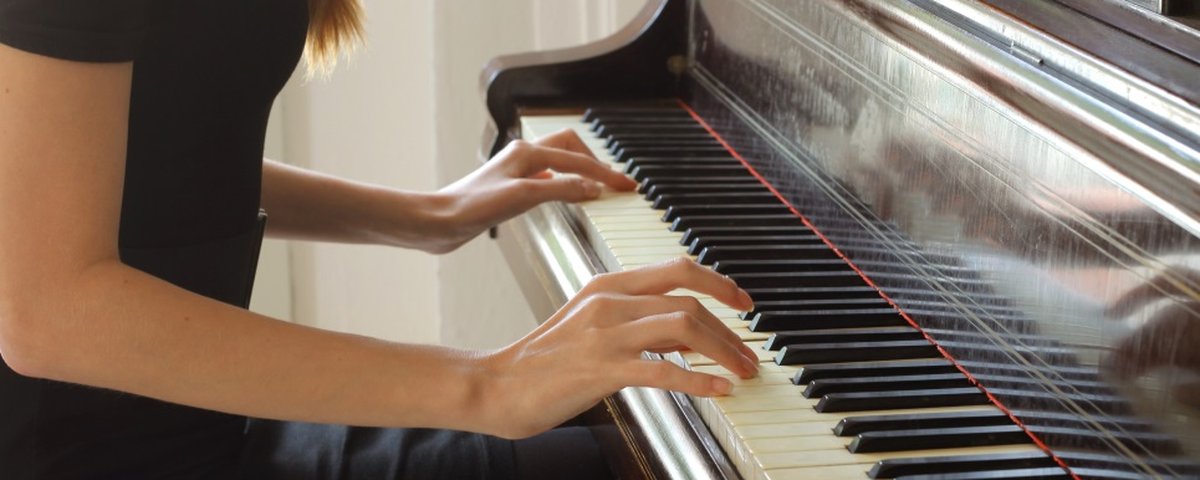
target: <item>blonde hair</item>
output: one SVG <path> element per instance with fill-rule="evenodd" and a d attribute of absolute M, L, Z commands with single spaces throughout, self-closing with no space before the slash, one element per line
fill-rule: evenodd
<path fill-rule="evenodd" d="M 328 73 L 336 63 L 340 51 L 351 49 L 363 40 L 362 9 L 360 0 L 309 0 L 309 23 L 304 54 L 309 76 L 315 73 Z"/>

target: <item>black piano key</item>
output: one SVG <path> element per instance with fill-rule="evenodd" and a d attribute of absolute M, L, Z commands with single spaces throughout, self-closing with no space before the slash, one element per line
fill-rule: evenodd
<path fill-rule="evenodd" d="M 881 308 L 807 309 L 768 311 L 760 312 L 750 319 L 750 328 L 754 331 L 770 332 L 796 330 L 909 326 L 909 323 L 892 308 Z"/>
<path fill-rule="evenodd" d="M 784 204 L 777 203 L 752 204 L 708 205 L 678 205 L 669 207 L 662 217 L 663 222 L 672 222 L 676 219 L 687 216 L 738 215 L 757 215 L 790 214 L 790 210 Z"/>
<path fill-rule="evenodd" d="M 1061 467 L 1045 467 L 1043 468 L 988 470 L 926 475 L 910 475 L 895 477 L 895 480 L 1070 480 L 1074 478 Z M 1093 477 L 1084 477 L 1090 479 Z"/>
<path fill-rule="evenodd" d="M 681 240 L 681 245 L 689 245 L 700 239 L 708 237 L 728 236 L 751 237 L 771 236 L 810 235 L 815 236 L 812 230 L 802 224 L 778 226 L 729 226 L 697 227 L 687 230 Z"/>
<path fill-rule="evenodd" d="M 764 349 L 771 351 L 779 351 L 783 346 L 817 343 L 854 342 L 896 340 L 916 340 L 924 338 L 921 332 L 911 327 L 880 327 L 876 328 L 855 328 L 783 331 L 773 333 L 764 344 Z"/>
<path fill-rule="evenodd" d="M 663 138 L 654 140 L 644 139 L 629 139 L 625 136 L 610 136 L 606 142 L 606 150 L 615 157 L 623 151 L 646 148 L 678 148 L 682 149 L 703 148 L 723 148 L 719 143 L 712 141 L 704 141 L 688 139 L 684 136 L 671 136 L 675 138 Z M 714 157 L 728 160 L 735 164 L 740 164 L 734 157 Z M 632 157 L 625 161 L 630 162 L 639 157 Z"/>
<path fill-rule="evenodd" d="M 611 123 L 602 123 L 600 127 L 595 130 L 596 135 L 601 138 L 607 138 L 612 135 L 628 133 L 657 134 L 667 135 L 688 134 L 707 134 L 707 131 L 701 126 L 694 123 L 690 124 L 669 122 L 671 123 L 661 123 L 640 125 Z"/>
<path fill-rule="evenodd" d="M 738 273 L 796 273 L 810 271 L 853 271 L 845 260 L 836 257 L 812 259 L 755 260 L 751 259 L 744 260 L 734 259 L 713 261 L 709 258 L 705 258 L 701 263 L 710 266 L 714 271 L 727 275 Z M 707 249 L 700 251 L 702 257 Z M 818 247 L 825 247 L 821 243 Z"/>
<path fill-rule="evenodd" d="M 866 309 L 885 309 L 891 306 L 888 302 L 874 292 L 866 292 L 858 297 L 822 298 L 814 298 L 794 300 L 773 300 L 755 301 L 755 307 L 748 311 L 739 313 L 739 317 L 744 320 L 751 321 L 760 313 L 783 311 Z M 901 329 L 910 327 L 894 327 Z"/>
<path fill-rule="evenodd" d="M 684 232 L 690 228 L 703 227 L 744 225 L 749 226 L 776 226 L 803 225 L 802 221 L 794 215 L 789 214 L 757 215 L 731 216 L 721 215 L 700 215 L 678 218 L 670 225 L 670 230 L 676 232 Z"/>
<path fill-rule="evenodd" d="M 666 194 L 660 195 L 652 201 L 652 208 L 662 210 L 674 206 L 707 205 L 713 204 L 724 205 L 749 204 L 781 204 L 775 195 L 764 189 L 760 192 L 756 193 L 737 192 L 729 193 L 692 193 Z"/>
<path fill-rule="evenodd" d="M 989 399 L 978 388 L 958 388 L 900 391 L 836 393 L 823 396 L 814 409 L 819 412 L 824 413 L 940 407 L 984 405 L 989 403 Z"/>
<path fill-rule="evenodd" d="M 783 301 L 813 299 L 862 298 L 869 295 L 878 296 L 878 292 L 872 287 L 865 285 L 857 286 L 827 287 L 785 287 L 781 288 L 773 287 L 754 288 L 756 287 L 744 288 L 755 302 Z"/>
<path fill-rule="evenodd" d="M 897 430 L 864 432 L 858 435 L 846 448 L 853 453 L 868 453 L 949 448 L 978 447 L 1004 445 L 1017 445 L 1031 442 L 1029 434 L 1016 424 L 1004 425 Z"/>
<path fill-rule="evenodd" d="M 835 363 L 854 361 L 872 361 L 929 358 L 936 358 L 939 354 L 937 347 L 926 339 L 916 340 L 882 341 L 876 342 L 848 342 L 842 343 L 790 345 L 783 347 L 775 357 L 776 363 L 780 365 Z"/>
<path fill-rule="evenodd" d="M 637 105 L 617 106 L 599 106 L 586 109 L 582 119 L 586 123 L 591 123 L 604 118 L 611 119 L 621 117 L 641 118 L 658 117 L 686 119 L 696 122 L 688 111 L 676 105 Z"/>
<path fill-rule="evenodd" d="M 859 416 L 848 417 L 840 421 L 833 429 L 834 434 L 838 436 L 853 436 L 870 431 L 901 430 L 936 428 L 1005 425 L 1010 425 L 1014 423 L 1009 416 L 998 410 L 946 412 L 907 414 Z"/>
<path fill-rule="evenodd" d="M 714 139 L 706 132 L 700 133 L 664 134 L 642 133 L 631 133 L 609 136 L 605 143 L 605 148 L 611 150 L 619 144 L 624 145 L 636 145 L 641 146 L 650 142 L 669 143 L 675 144 L 680 143 L 702 144 L 708 146 L 720 146 L 720 143 Z"/>
<path fill-rule="evenodd" d="M 699 165 L 731 167 L 740 165 L 734 158 L 712 157 L 688 157 L 684 158 L 676 157 L 634 157 L 626 163 L 623 171 L 629 175 L 639 167 L 645 166 L 668 167 L 684 165 Z M 771 193 L 765 187 L 760 191 Z M 777 202 L 777 198 L 771 197 Z"/>
<path fill-rule="evenodd" d="M 1053 458 L 1041 451 L 987 454 L 885 459 L 876 463 L 867 474 L 872 479 L 892 478 L 913 475 L 924 475 L 978 471 L 1041 468 L 1054 468 L 1058 466 Z"/>
<path fill-rule="evenodd" d="M 634 168 L 629 174 L 634 180 L 641 182 L 652 177 L 718 177 L 725 178 L 741 176 L 753 178 L 745 168 L 739 165 L 714 165 L 695 163 L 693 164 L 663 165 L 641 165 Z"/>
<path fill-rule="evenodd" d="M 622 148 L 613 153 L 614 159 L 617 163 L 624 163 L 632 158 L 644 156 L 669 156 L 692 157 L 728 157 L 731 153 L 723 147 L 699 146 L 647 146 L 641 147 Z"/>
<path fill-rule="evenodd" d="M 757 179 L 750 180 L 742 178 L 735 182 L 725 183 L 705 183 L 697 184 L 675 183 L 663 183 L 652 186 L 641 192 L 645 195 L 646 200 L 654 202 L 663 195 L 674 194 L 741 194 L 770 193 L 770 190 Z"/>
<path fill-rule="evenodd" d="M 664 186 L 676 186 L 689 185 L 697 188 L 706 185 L 715 185 L 739 184 L 757 187 L 761 187 L 762 183 L 757 178 L 747 175 L 740 175 L 736 176 L 714 177 L 697 176 L 677 177 L 666 176 L 647 178 L 641 181 L 638 188 L 638 193 L 646 194 L 657 187 Z"/>
<path fill-rule="evenodd" d="M 743 236 L 727 235 L 716 236 L 698 237 L 687 245 L 690 254 L 697 255 L 702 252 L 704 248 L 711 246 L 739 246 L 762 245 L 801 245 L 805 244 L 826 246 L 823 241 L 818 235 L 802 235 Z"/>
<path fill-rule="evenodd" d="M 597 132 L 605 125 L 612 125 L 619 124 L 625 126 L 644 126 L 667 125 L 683 125 L 694 124 L 694 120 L 688 117 L 656 116 L 626 116 L 620 117 L 614 116 L 606 119 L 598 119 L 588 123 L 588 129 L 592 132 Z M 711 138 L 706 131 L 705 136 Z"/>
<path fill-rule="evenodd" d="M 606 111 L 594 113 L 586 112 L 581 121 L 594 127 L 608 123 L 618 123 L 631 125 L 642 124 L 672 123 L 689 124 L 695 125 L 697 121 L 684 109 L 661 109 L 657 110 L 626 111 L 622 112 L 614 111 Z"/>
<path fill-rule="evenodd" d="M 824 244 L 811 244 L 757 245 L 750 246 L 730 245 L 717 245 L 706 248 L 701 253 L 698 260 L 701 264 L 710 265 L 722 260 L 763 260 L 768 261 L 789 260 L 824 259 L 838 259 L 836 253 Z M 842 266 L 849 267 L 842 261 Z"/>
<path fill-rule="evenodd" d="M 771 272 L 765 273 L 753 272 L 728 274 L 742 289 L 771 287 L 776 288 L 789 287 L 793 288 L 802 287 L 841 287 L 862 286 L 866 284 L 862 277 L 852 270 L 839 268 L 835 270 L 803 272 Z"/>
<path fill-rule="evenodd" d="M 803 396 L 807 398 L 816 398 L 833 393 L 862 392 L 869 392 L 891 390 L 909 390 L 969 387 L 973 385 L 963 373 L 946 373 L 944 374 L 854 378 L 837 378 L 814 380 L 808 384 L 802 392 Z"/>
<path fill-rule="evenodd" d="M 944 358 L 937 358 L 912 361 L 869 362 L 859 362 L 835 364 L 806 365 L 801 367 L 792 380 L 795 385 L 806 385 L 814 380 L 828 378 L 871 377 L 882 376 L 928 374 L 959 372 L 955 365 Z"/>
<path fill-rule="evenodd" d="M 988 396 L 978 389 L 973 388 L 955 389 L 905 390 L 849 392 L 845 394 L 830 394 L 822 397 L 813 408 L 821 413 L 852 412 L 869 412 L 869 410 L 887 410 L 911 408 L 958 407 L 978 406 L 989 403 Z"/>

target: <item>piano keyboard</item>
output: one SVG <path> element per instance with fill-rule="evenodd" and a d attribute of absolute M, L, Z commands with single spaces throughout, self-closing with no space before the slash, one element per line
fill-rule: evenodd
<path fill-rule="evenodd" d="M 583 116 L 527 116 L 522 119 L 523 136 L 533 139 L 564 128 L 574 129 L 599 159 L 640 182 L 639 192 L 604 192 L 599 199 L 577 205 L 590 237 L 599 240 L 596 252 L 610 271 L 629 269 L 686 255 L 735 279 L 756 301 L 754 312 L 737 312 L 703 296 L 696 297 L 760 355 L 760 376 L 743 380 L 696 353 L 685 353 L 674 359 L 686 368 L 727 377 L 737 385 L 731 396 L 693 399 L 693 404 L 744 479 L 854 478 L 944 479 L 1073 478 L 1042 450 L 934 347 L 769 190 L 682 108 L 597 108 Z M 1098 478 L 1126 478 L 1096 472 Z"/>

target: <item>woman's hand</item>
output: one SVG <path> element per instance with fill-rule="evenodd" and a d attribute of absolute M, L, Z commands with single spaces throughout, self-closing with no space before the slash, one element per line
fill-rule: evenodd
<path fill-rule="evenodd" d="M 472 173 L 437 192 L 447 212 L 445 217 L 449 226 L 443 240 L 447 251 L 456 248 L 486 229 L 548 201 L 581 201 L 595 198 L 601 193 L 601 183 L 617 190 L 627 191 L 636 187 L 636 183 L 621 173 L 613 170 L 596 159 L 573 130 L 565 129 L 530 142 L 519 140 L 511 143 L 488 162 Z M 554 176 L 551 172 L 569 173 L 574 175 Z"/>
<path fill-rule="evenodd" d="M 752 299 L 731 280 L 684 258 L 671 261 L 624 272 L 598 275 L 553 316 L 521 340 L 482 359 L 487 376 L 479 400 L 484 431 L 509 438 L 525 437 L 547 430 L 593 406 L 604 397 L 625 386 L 646 386 L 675 390 L 699 396 L 727 395 L 733 386 L 726 378 L 686 370 L 668 362 L 644 359 L 642 351 L 663 352 L 691 349 L 707 356 L 744 378 L 757 374 L 757 355 L 694 298 L 667 294 L 681 288 L 712 296 L 735 309 L 752 309 Z"/>

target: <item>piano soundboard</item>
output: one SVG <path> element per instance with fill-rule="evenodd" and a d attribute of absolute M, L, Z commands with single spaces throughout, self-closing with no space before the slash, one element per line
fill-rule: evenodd
<path fill-rule="evenodd" d="M 592 108 L 584 114 L 522 116 L 521 131 L 528 140 L 566 128 L 574 130 L 600 160 L 640 182 L 637 192 L 605 191 L 599 199 L 575 205 L 578 221 L 607 271 L 619 271 L 686 256 L 735 279 L 756 300 L 753 312 L 737 312 L 706 296 L 692 294 L 760 355 L 760 376 L 743 380 L 695 352 L 669 357 L 688 369 L 724 376 L 737 386 L 730 396 L 691 399 L 700 416 L 744 479 L 926 478 L 1073 478 L 976 385 L 963 368 L 951 361 L 864 278 L 763 181 L 686 109 L 682 107 Z M 1075 469 L 1090 478 L 1140 478 L 1129 473 L 1099 469 Z"/>

